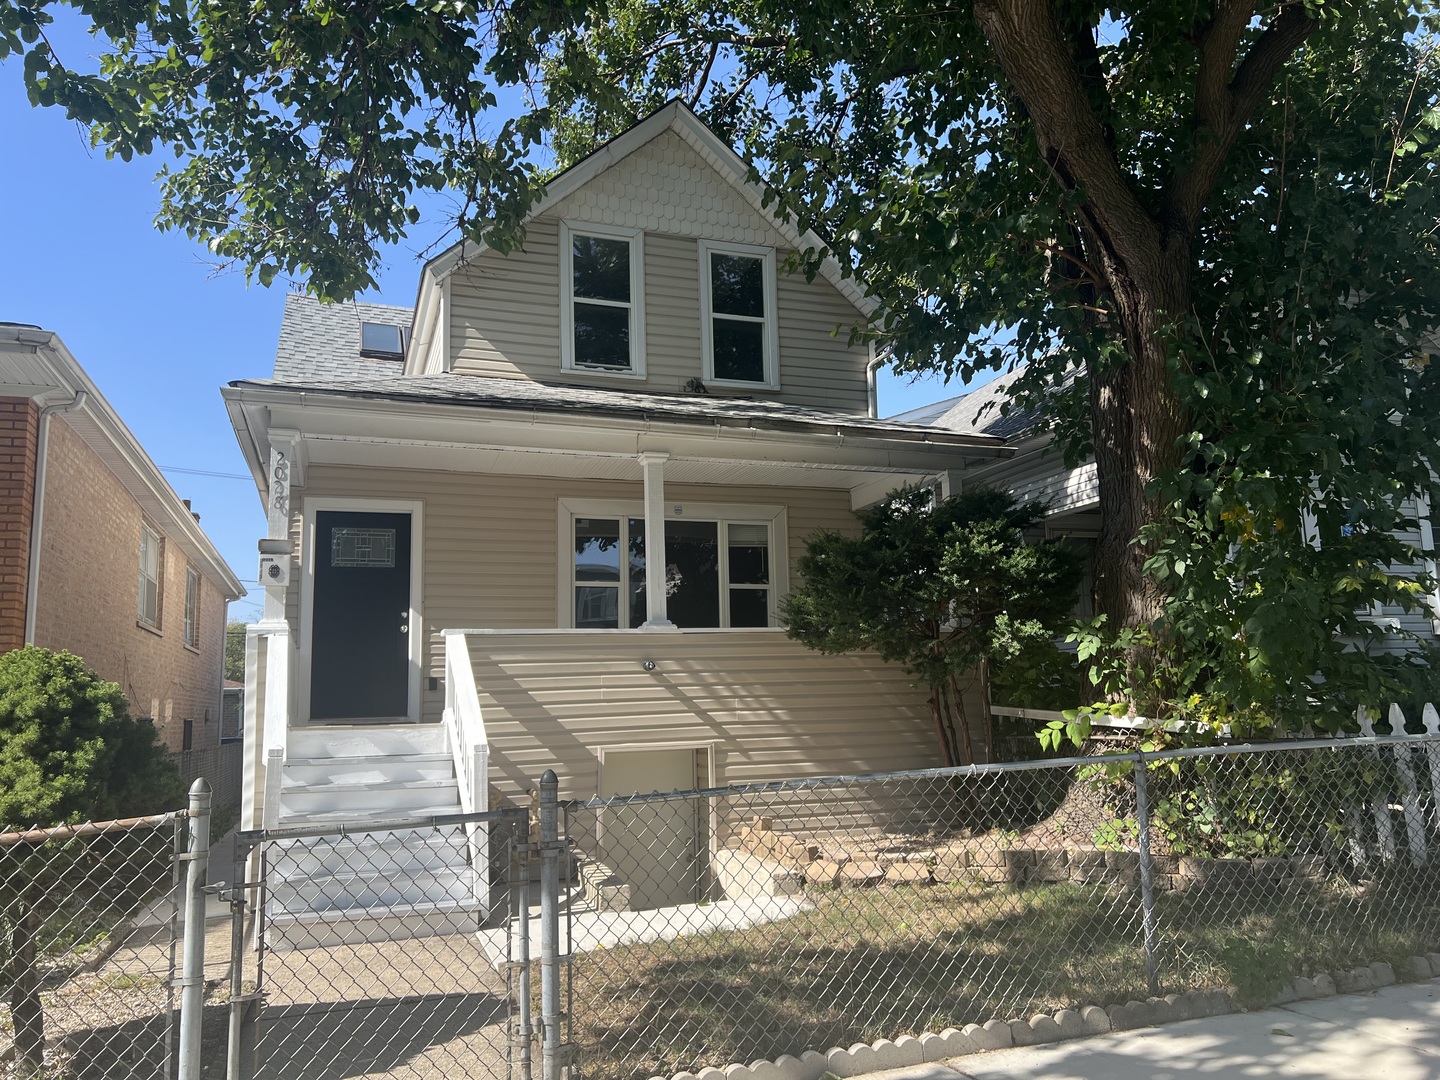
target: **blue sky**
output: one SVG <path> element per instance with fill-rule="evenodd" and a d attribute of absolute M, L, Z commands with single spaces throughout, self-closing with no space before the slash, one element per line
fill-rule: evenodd
<path fill-rule="evenodd" d="M 229 380 L 270 375 L 287 284 L 247 286 L 242 273 L 217 269 L 207 250 L 180 234 L 161 234 L 151 224 L 160 199 L 153 178 L 163 159 L 110 160 L 89 148 L 87 135 L 55 109 L 33 109 L 25 98 L 19 62 L 0 63 L 0 138 L 7 150 L 0 174 L 0 320 L 33 323 L 58 333 L 181 495 L 191 499 L 205 529 L 242 581 L 254 578 L 257 539 L 264 534 L 264 519 L 218 391 Z M 422 221 L 408 241 L 385 251 L 379 290 L 362 298 L 405 305 L 413 303 L 421 252 L 435 240 L 442 226 Z M 931 380 L 914 383 L 881 374 L 881 414 L 893 414 L 960 391 Z M 259 615 L 258 595 L 232 604 L 232 617 L 249 621 Z"/>

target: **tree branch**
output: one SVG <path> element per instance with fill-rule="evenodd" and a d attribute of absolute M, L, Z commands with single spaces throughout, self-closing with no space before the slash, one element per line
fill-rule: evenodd
<path fill-rule="evenodd" d="M 1040 151 L 1063 184 L 1086 192 L 1085 212 L 1097 236 L 1122 262 L 1151 261 L 1159 250 L 1159 229 L 1131 187 L 1130 178 L 1119 165 L 1099 118 L 1095 114 L 1072 48 L 1056 23 L 1051 5 L 1025 0 L 975 0 L 974 17 L 1005 75 L 1034 123 Z"/>
<path fill-rule="evenodd" d="M 1228 80 L 1240 41 L 1254 9 L 1251 3 L 1224 4 L 1200 38 L 1201 63 L 1196 89 L 1193 156 L 1173 179 L 1165 196 L 1163 218 L 1167 232 L 1180 232 L 1188 241 L 1234 144 L 1266 96 L 1281 68 L 1317 27 L 1315 21 L 1306 10 L 1302 0 L 1286 0 Z"/>

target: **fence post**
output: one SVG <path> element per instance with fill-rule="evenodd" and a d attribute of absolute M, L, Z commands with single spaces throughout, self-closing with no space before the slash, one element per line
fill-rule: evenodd
<path fill-rule="evenodd" d="M 1150 849 L 1150 825 L 1145 757 L 1143 753 L 1137 752 L 1134 768 L 1136 792 L 1136 807 L 1142 907 L 1142 921 L 1148 992 L 1151 997 L 1159 996 L 1157 929 L 1154 905 L 1153 867 Z"/>
<path fill-rule="evenodd" d="M 232 883 L 229 895 L 231 912 L 231 961 L 227 1051 L 226 1080 L 241 1080 L 244 1076 L 244 1054 L 246 1012 L 255 1003 L 254 995 L 245 995 L 243 977 L 245 950 L 245 936 L 246 890 L 254 884 L 245 880 L 250 857 L 248 846 L 237 839 L 235 856 L 236 874 L 241 880 Z"/>
<path fill-rule="evenodd" d="M 195 780 L 189 791 L 189 826 L 187 851 L 183 857 L 187 864 L 182 962 L 178 1080 L 201 1080 L 201 1043 L 203 1010 L 206 884 L 209 856 L 212 791 L 204 777 Z"/>
<path fill-rule="evenodd" d="M 514 1039 L 518 1043 L 520 1080 L 532 1080 L 533 1027 L 532 1023 L 530 923 L 530 883 L 532 842 L 527 819 L 524 831 L 516 845 L 515 860 L 515 905 L 513 973 L 519 983 L 516 995 L 518 1010 Z"/>
<path fill-rule="evenodd" d="M 1411 745 L 1397 744 L 1392 749 L 1396 762 L 1401 790 L 1403 817 L 1406 827 L 1407 841 L 1413 864 L 1418 867 L 1424 867 L 1428 860 L 1428 851 L 1423 814 L 1412 760 Z M 1392 703 L 1388 712 L 1392 736 L 1405 736 L 1405 717 L 1398 703 Z"/>
<path fill-rule="evenodd" d="M 542 1056 L 542 1080 L 561 1080 L 561 1022 L 559 976 L 559 860 L 561 852 L 558 831 L 558 778 L 554 770 L 546 770 L 540 782 L 541 912 L 541 1022 L 543 1035 Z"/>

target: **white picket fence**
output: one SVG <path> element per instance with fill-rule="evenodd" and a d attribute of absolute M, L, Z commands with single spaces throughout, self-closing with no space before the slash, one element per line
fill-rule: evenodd
<path fill-rule="evenodd" d="M 1426 813 L 1428 803 L 1430 827 L 1440 833 L 1440 738 L 1440 714 L 1433 703 L 1426 703 L 1422 712 L 1423 734 L 1406 735 L 1406 718 L 1398 703 L 1390 706 L 1388 717 L 1392 738 L 1403 740 L 1373 747 L 1376 755 L 1391 754 L 1395 763 L 1399 789 L 1388 796 L 1378 788 L 1367 811 L 1373 818 L 1379 858 L 1384 863 L 1394 863 L 1400 855 L 1395 833 L 1394 815 L 1398 812 L 1403 820 L 1406 852 L 1412 865 L 1426 867 L 1429 858 Z M 1363 840 L 1365 808 L 1353 807 L 1347 810 L 1347 831 L 1351 856 L 1358 865 L 1365 866 L 1369 861 Z M 1361 737 L 1375 737 L 1376 715 L 1362 707 L 1356 712 Z M 1421 777 L 1417 779 L 1417 758 L 1423 760 Z"/>

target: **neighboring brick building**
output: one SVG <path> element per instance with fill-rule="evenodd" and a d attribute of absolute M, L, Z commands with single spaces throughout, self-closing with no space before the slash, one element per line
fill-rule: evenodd
<path fill-rule="evenodd" d="M 29 643 L 74 652 L 103 677 L 122 686 L 134 715 L 151 717 L 171 750 L 202 750 L 220 744 L 226 605 L 245 591 L 191 513 L 54 332 L 0 322 L 0 614 L 0 653 Z"/>

